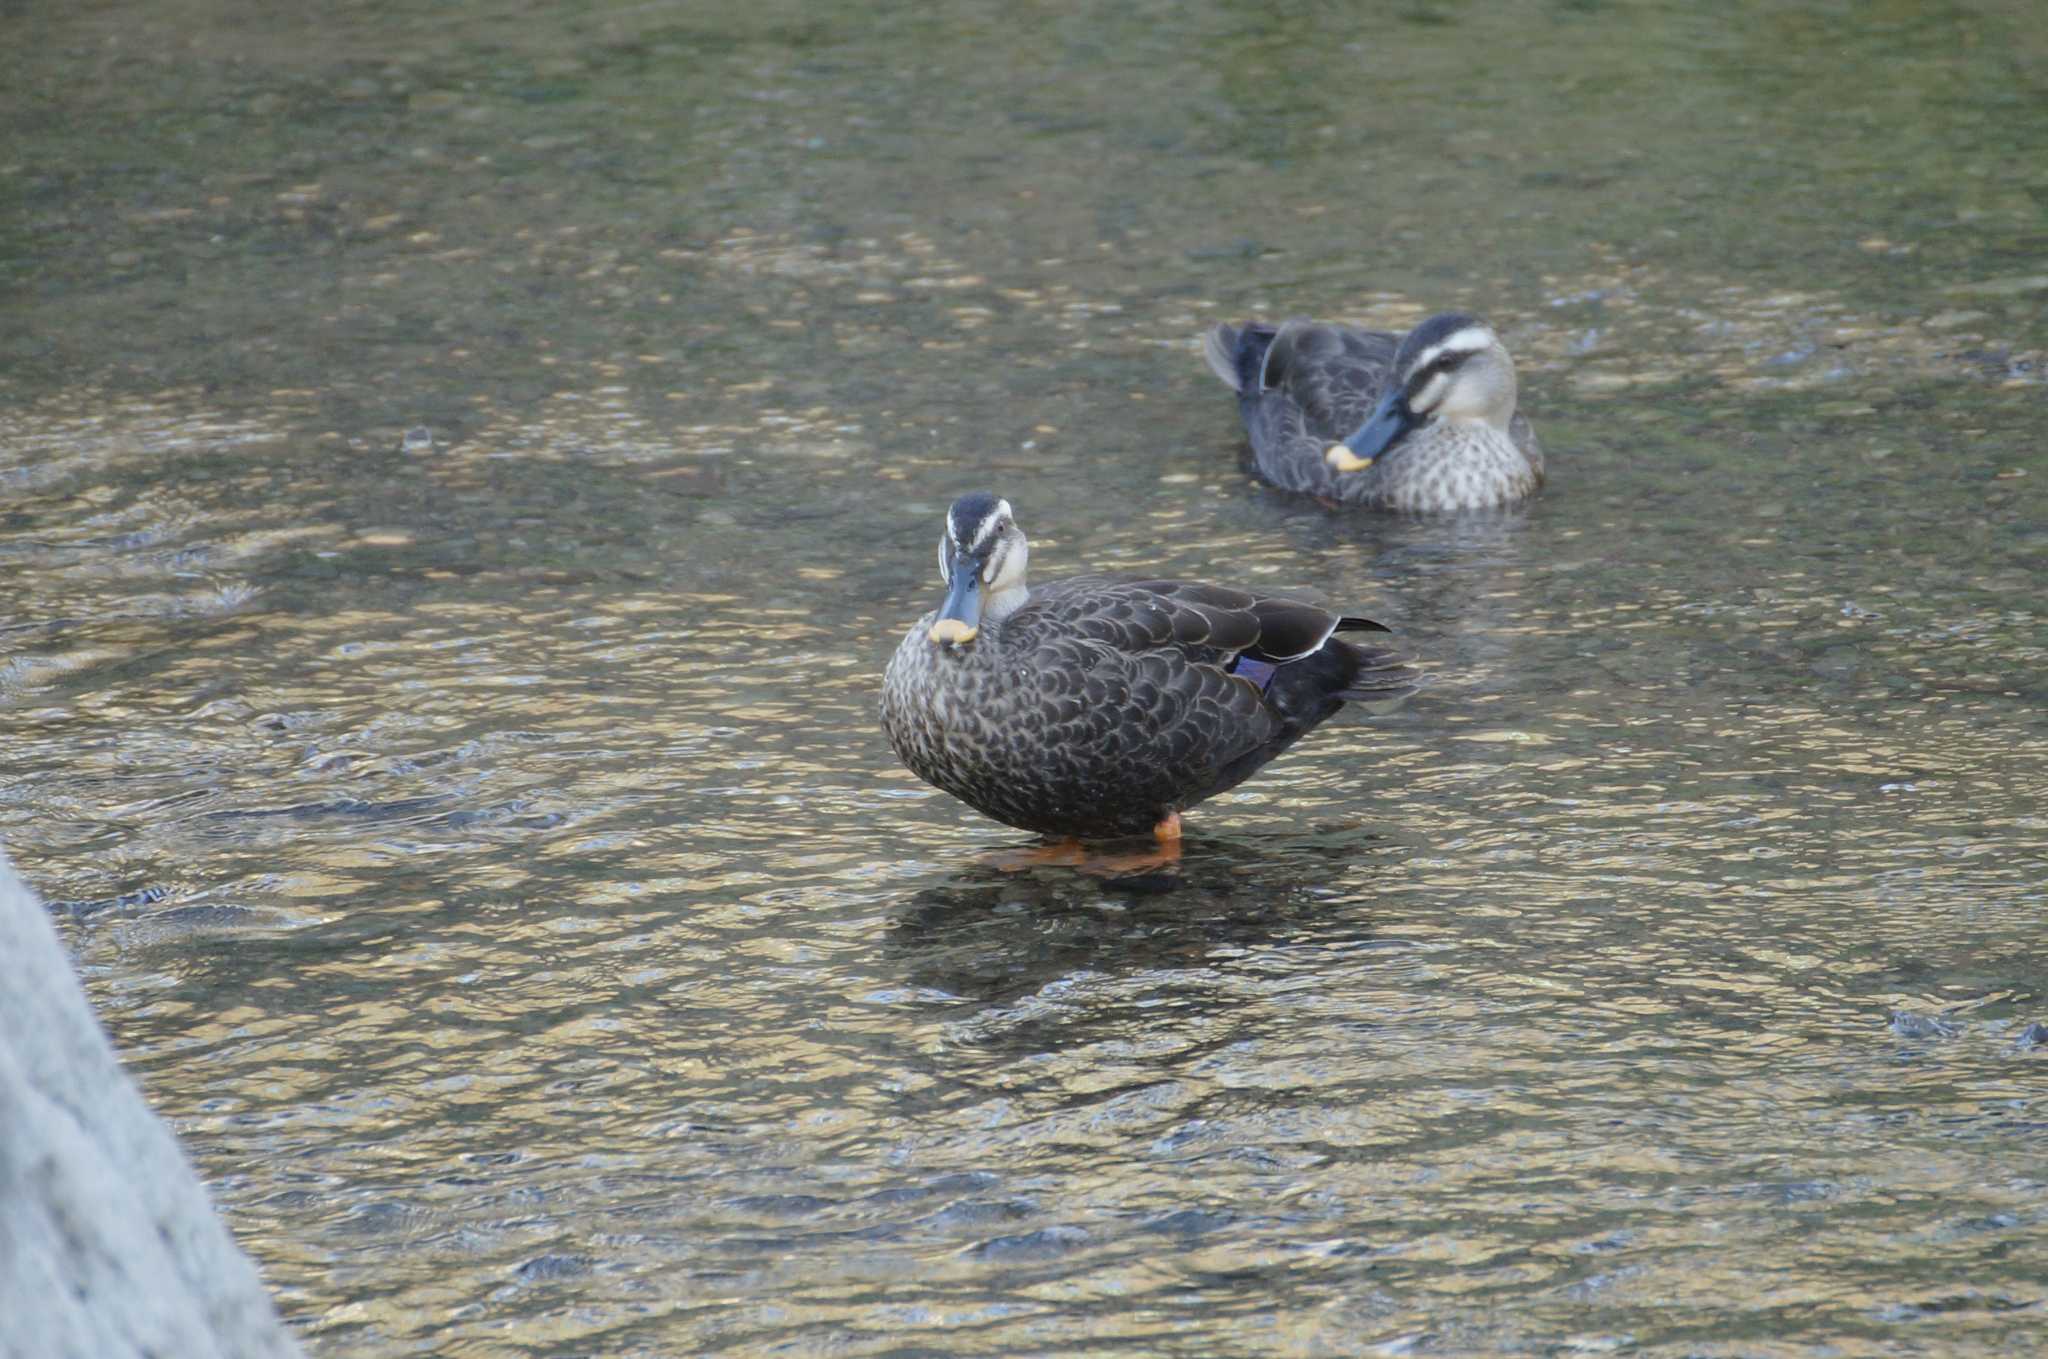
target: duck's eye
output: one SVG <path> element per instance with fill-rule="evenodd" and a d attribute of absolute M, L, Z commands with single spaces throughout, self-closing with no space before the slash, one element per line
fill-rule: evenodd
<path fill-rule="evenodd" d="M 1408 383 L 1409 404 L 1414 410 L 1421 411 L 1433 408 L 1442 398 L 1455 372 L 1472 354 L 1468 351 L 1442 353 L 1416 371 Z"/>

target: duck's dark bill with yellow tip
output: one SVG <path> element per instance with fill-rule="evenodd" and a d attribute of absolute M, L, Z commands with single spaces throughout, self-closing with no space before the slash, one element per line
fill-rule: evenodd
<path fill-rule="evenodd" d="M 935 621 L 929 631 L 929 638 L 933 644 L 962 645 L 973 641 L 978 633 L 982 609 L 979 564 L 963 553 L 950 564 L 949 589 Z"/>
<path fill-rule="evenodd" d="M 1364 425 L 1355 433 L 1329 449 L 1324 457 L 1339 473 L 1360 470 L 1382 457 L 1420 422 L 1410 405 L 1404 389 L 1396 387 L 1387 392 Z"/>
<path fill-rule="evenodd" d="M 1371 466 L 1374 458 L 1360 458 L 1341 442 L 1330 445 L 1325 454 L 1325 460 L 1333 470 L 1341 474 L 1346 474 L 1363 470 Z"/>

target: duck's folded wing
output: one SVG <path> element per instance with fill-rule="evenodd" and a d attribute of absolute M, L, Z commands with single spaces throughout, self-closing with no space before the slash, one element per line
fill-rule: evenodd
<path fill-rule="evenodd" d="M 1204 783 L 1222 766 L 1273 739 L 1281 724 L 1257 687 L 1227 673 L 1229 657 L 1257 643 L 1262 631 L 1254 597 L 1243 592 L 1171 582 L 1131 582 L 1081 576 L 1043 586 L 1003 626 L 1017 631 L 1013 643 L 1032 656 L 1046 722 L 1070 726 L 1079 745 L 1181 787 Z"/>
<path fill-rule="evenodd" d="M 1332 441 L 1352 433 L 1368 418 L 1390 378 L 1397 339 L 1389 334 L 1296 319 L 1283 323 L 1267 351 L 1262 385 L 1285 396 L 1299 411 L 1306 436 Z"/>
<path fill-rule="evenodd" d="M 1338 628 L 1386 630 L 1367 619 L 1342 616 L 1298 600 L 1194 582 L 1153 580 L 1129 582 L 1094 581 L 1069 593 L 1061 605 L 1070 624 L 1089 637 L 1129 653 L 1176 646 L 1198 660 L 1239 653 L 1278 663 L 1315 653 Z"/>

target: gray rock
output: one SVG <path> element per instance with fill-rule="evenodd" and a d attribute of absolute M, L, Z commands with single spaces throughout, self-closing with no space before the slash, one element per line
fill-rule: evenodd
<path fill-rule="evenodd" d="M 300 1355 L 250 1261 L 240 1252 L 166 1125 L 155 1116 L 115 1057 L 43 907 L 0 855 L 0 1114 L 0 1359 L 139 1359 L 146 1355 L 197 1359 Z"/>

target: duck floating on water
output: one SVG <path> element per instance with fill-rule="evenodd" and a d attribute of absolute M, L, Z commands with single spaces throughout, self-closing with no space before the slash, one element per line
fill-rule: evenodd
<path fill-rule="evenodd" d="M 1281 324 L 1218 325 L 1204 336 L 1204 360 L 1236 394 L 1259 476 L 1278 486 L 1338 503 L 1412 512 L 1445 512 L 1511 505 L 1533 494 L 1544 482 L 1544 458 L 1529 420 L 1517 411 L 1517 381 L 1512 359 L 1491 327 L 1467 314 L 1447 313 L 1430 317 L 1404 336 L 1294 318 Z"/>
<path fill-rule="evenodd" d="M 886 670 L 881 705 L 882 724 L 897 754 L 915 774 L 1000 822 L 1051 837 L 1096 841 L 1152 833 L 1163 843 L 1178 843 L 1182 810 L 1234 787 L 1352 700 L 1390 703 L 1413 691 L 1415 675 L 1394 653 L 1350 641 L 1340 633 L 1387 631 L 1379 623 L 1278 596 L 1199 583 L 1079 576 L 1035 587 L 1027 584 L 1028 543 L 1006 499 L 975 491 L 952 504 L 937 548 L 945 601 L 911 628 Z"/>

